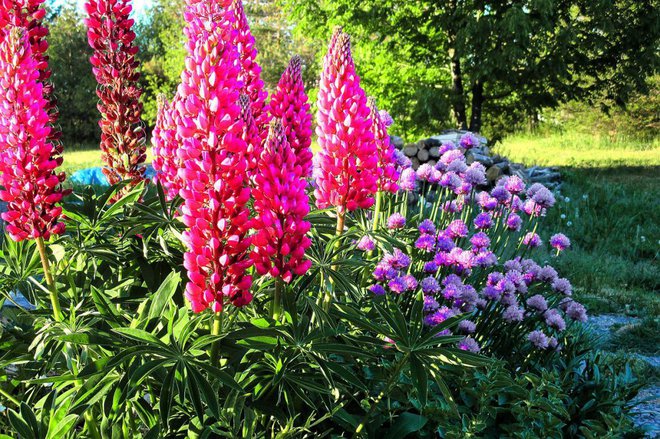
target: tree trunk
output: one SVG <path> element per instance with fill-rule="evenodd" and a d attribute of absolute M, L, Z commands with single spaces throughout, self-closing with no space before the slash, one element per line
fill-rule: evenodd
<path fill-rule="evenodd" d="M 481 129 L 482 121 L 482 110 L 484 101 L 483 88 L 483 84 L 480 80 L 476 80 L 472 87 L 472 104 L 470 125 L 469 130 L 472 132 L 479 133 Z"/>
<path fill-rule="evenodd" d="M 454 116 L 457 122 L 458 127 L 463 130 L 467 130 L 467 118 L 463 84 L 460 58 L 453 46 L 453 40 L 450 43 L 449 55 L 450 59 L 450 68 L 452 80 L 452 105 Z"/>

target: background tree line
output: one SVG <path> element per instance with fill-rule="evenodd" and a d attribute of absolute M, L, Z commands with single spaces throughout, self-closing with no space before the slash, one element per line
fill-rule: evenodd
<path fill-rule="evenodd" d="M 479 131 L 492 138 L 550 120 L 556 122 L 569 113 L 583 123 L 612 128 L 614 119 L 616 128 L 643 137 L 657 136 L 659 127 L 658 102 L 658 36 L 660 32 L 660 16 L 654 0 L 519 0 L 490 1 L 450 0 L 446 2 L 411 0 L 275 0 L 249 0 L 244 2 L 257 43 L 264 80 L 272 90 L 293 53 L 303 56 L 307 87 L 313 99 L 323 54 L 333 26 L 342 25 L 353 37 L 353 50 L 365 90 L 396 118 L 395 132 L 410 137 L 454 127 Z M 71 3 L 50 9 L 50 55 L 61 115 L 60 120 L 67 144 L 90 144 L 98 141 L 95 83 L 88 60 L 90 53 L 81 14 Z M 182 0 L 155 0 L 147 14 L 138 18 L 137 31 L 141 65 L 145 124 L 152 127 L 156 114 L 156 96 L 161 92 L 171 97 L 175 92 L 184 60 Z"/>

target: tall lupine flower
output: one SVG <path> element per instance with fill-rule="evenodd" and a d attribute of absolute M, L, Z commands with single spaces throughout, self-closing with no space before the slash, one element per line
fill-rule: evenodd
<path fill-rule="evenodd" d="M 262 275 L 268 274 L 276 279 L 276 288 L 273 305 L 273 317 L 278 318 L 281 289 L 281 280 L 289 284 L 295 275 L 303 275 L 309 268 L 312 262 L 304 257 L 306 249 L 311 245 L 311 241 L 306 235 L 312 225 L 303 219 L 309 211 L 309 201 L 305 190 L 307 181 L 302 174 L 302 168 L 297 163 L 295 152 L 289 144 L 282 123 L 278 120 L 273 120 L 270 125 L 269 133 L 258 166 L 258 172 L 255 177 L 254 205 L 256 216 L 253 221 L 253 228 L 257 231 L 253 238 L 254 249 L 251 255 L 258 273 Z"/>
<path fill-rule="evenodd" d="M 176 137 L 178 113 L 176 109 L 179 99 L 178 94 L 174 99 L 172 103 L 168 102 L 164 95 L 158 95 L 158 112 L 156 122 L 152 134 L 152 149 L 154 157 L 152 164 L 156 173 L 156 179 L 160 182 L 164 189 L 168 200 L 172 200 L 178 195 L 183 183 L 181 179 L 178 175 L 178 170 L 181 166 L 181 162 L 178 156 L 179 143 Z"/>
<path fill-rule="evenodd" d="M 4 0 L 0 9 L 0 34 L 12 26 L 26 29 L 28 38 L 31 48 L 32 56 L 37 63 L 37 69 L 39 73 L 39 81 L 43 86 L 43 95 L 46 100 L 45 109 L 49 116 L 50 132 L 47 140 L 53 144 L 55 154 L 62 154 L 62 146 L 58 141 L 62 135 L 56 125 L 59 114 L 56 100 L 53 93 L 53 85 L 50 79 L 52 73 L 49 67 L 47 54 L 48 44 L 46 40 L 48 33 L 47 27 L 42 23 L 47 11 L 43 6 L 44 0 Z"/>
<path fill-rule="evenodd" d="M 262 139 L 259 129 L 252 113 L 250 98 L 246 95 L 242 94 L 239 99 L 240 111 L 241 109 L 240 118 L 243 123 L 243 129 L 241 137 L 246 144 L 246 150 L 247 170 L 250 177 L 253 177 L 257 170 L 259 159 L 263 150 Z"/>
<path fill-rule="evenodd" d="M 288 141 L 295 152 L 297 164 L 301 166 L 304 177 L 309 176 L 311 172 L 313 154 L 311 150 L 312 120 L 308 98 L 305 92 L 301 69 L 301 60 L 299 56 L 294 56 L 290 61 L 279 82 L 276 90 L 272 95 L 270 103 L 270 109 L 272 117 L 281 119 L 285 130 Z"/>
<path fill-rule="evenodd" d="M 379 176 L 378 179 L 378 190 L 381 191 L 395 193 L 398 191 L 398 184 L 399 174 L 396 167 L 395 148 L 391 142 L 390 137 L 387 131 L 392 122 L 392 120 L 388 113 L 377 109 L 376 103 L 374 98 L 368 98 L 368 104 L 371 111 L 372 130 L 377 147 Z"/>
<path fill-rule="evenodd" d="M 351 53 L 350 38 L 339 28 L 335 32 L 328 52 L 325 57 L 320 81 L 318 98 L 317 129 L 318 141 L 321 149 L 316 158 L 316 204 L 318 208 L 336 207 L 338 214 L 338 234 L 343 230 L 343 219 L 347 211 L 371 207 L 374 202 L 374 195 L 377 191 L 378 172 L 377 168 L 378 158 L 376 145 L 371 128 L 370 112 L 365 94 L 360 85 Z"/>
<path fill-rule="evenodd" d="M 35 239 L 40 255 L 45 277 L 49 288 L 54 318 L 60 322 L 62 318 L 56 286 L 51 274 L 44 242 L 52 235 L 63 234 L 65 225 L 59 220 L 63 209 L 57 205 L 65 195 L 60 187 L 66 176 L 54 170 L 63 163 L 59 151 L 48 139 L 51 132 L 47 101 L 44 97 L 44 88 L 40 81 L 39 62 L 33 58 L 31 46 L 24 29 L 8 24 L 0 41 L 0 187 L 0 199 L 7 203 L 7 210 L 1 217 L 7 222 L 6 229 L 12 240 Z"/>
<path fill-rule="evenodd" d="M 182 220 L 188 228 L 183 235 L 183 240 L 188 249 L 184 256 L 184 263 L 189 279 L 185 293 L 195 313 L 210 308 L 218 314 L 227 302 L 241 307 L 252 301 L 250 290 L 252 279 L 245 271 L 252 265 L 249 255 L 250 238 L 246 236 L 249 228 L 249 211 L 247 206 L 250 196 L 247 177 L 246 142 L 242 139 L 243 123 L 240 119 L 239 92 L 242 83 L 237 80 L 240 69 L 237 51 L 228 37 L 235 18 L 231 11 L 226 10 L 227 3 L 210 0 L 188 0 L 184 16 L 188 25 L 185 31 L 188 38 L 185 66 L 178 91 L 180 98 L 177 108 L 181 118 L 176 131 L 182 142 L 178 154 L 185 166 L 178 172 L 185 185 L 180 192 L 183 199 Z"/>
<path fill-rule="evenodd" d="M 232 27 L 236 32 L 232 34 L 233 43 L 238 50 L 241 69 L 238 78 L 242 82 L 241 93 L 247 95 L 250 99 L 252 114 L 255 120 L 263 141 L 267 134 L 269 117 L 268 107 L 266 101 L 268 95 L 261 77 L 261 68 L 256 61 L 258 52 L 255 46 L 255 39 L 251 32 L 247 18 L 244 9 L 242 0 L 232 0 L 228 6 L 228 10 L 232 12 L 235 18 L 232 23 Z"/>
<path fill-rule="evenodd" d="M 98 85 L 97 94 L 100 100 L 98 107 L 102 117 L 100 121 L 102 158 L 106 165 L 103 170 L 111 185 L 123 180 L 131 180 L 133 184 L 142 180 L 145 168 L 144 164 L 146 157 L 145 133 L 140 121 L 142 106 L 139 101 L 141 90 L 137 83 L 139 76 L 137 69 L 139 64 L 135 57 L 139 49 L 134 45 L 135 33 L 131 30 L 135 20 L 128 18 L 132 8 L 129 0 L 87 0 L 85 7 L 89 17 L 85 21 L 88 28 L 88 42 L 94 52 L 90 59 Z"/>

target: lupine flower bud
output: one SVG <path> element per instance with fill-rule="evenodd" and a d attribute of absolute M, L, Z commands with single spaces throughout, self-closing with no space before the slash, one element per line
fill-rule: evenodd
<path fill-rule="evenodd" d="M 387 131 L 391 118 L 387 112 L 379 112 L 374 98 L 368 98 L 368 104 L 371 111 L 372 130 L 377 147 L 378 159 L 378 190 L 394 193 L 398 192 L 398 184 L 399 174 L 397 170 L 395 155 L 395 146 L 390 142 L 390 137 Z"/>
<path fill-rule="evenodd" d="M 305 191 L 306 181 L 302 174 L 302 168 L 297 164 L 294 151 L 289 144 L 282 123 L 278 120 L 272 120 L 269 132 L 258 166 L 258 172 L 255 177 L 255 186 L 259 189 L 254 191 L 254 209 L 257 215 L 252 226 L 257 232 L 253 238 L 254 249 L 252 256 L 257 272 L 262 275 L 268 274 L 274 277 L 280 277 L 287 283 L 291 281 L 294 275 L 303 275 L 309 268 L 312 262 L 304 258 L 305 250 L 311 245 L 311 241 L 306 235 L 312 225 L 303 219 L 309 211 L 309 200 Z"/>
<path fill-rule="evenodd" d="M 232 12 L 224 9 L 228 3 L 211 0 L 188 0 L 184 16 L 188 26 L 185 31 L 188 38 L 185 66 L 178 91 L 180 98 L 177 107 L 180 117 L 176 133 L 181 139 L 179 155 L 185 166 L 178 172 L 185 186 L 179 191 L 185 202 L 181 209 L 183 222 L 188 228 L 183 234 L 183 240 L 188 249 L 183 258 L 189 280 L 185 293 L 195 313 L 210 308 L 219 313 L 227 302 L 241 307 L 252 301 L 250 290 L 252 279 L 245 271 L 253 264 L 249 257 L 250 238 L 246 236 L 250 226 L 248 204 L 250 197 L 247 174 L 246 145 L 242 138 L 243 124 L 240 119 L 239 92 L 242 84 L 237 79 L 240 69 L 237 49 L 226 39 L 235 19 Z"/>
<path fill-rule="evenodd" d="M 56 173 L 55 169 L 63 162 L 59 153 L 48 140 L 51 129 L 48 111 L 48 102 L 44 97 L 44 88 L 40 81 L 39 63 L 33 58 L 27 32 L 10 24 L 5 28 L 0 45 L 0 187 L 0 199 L 8 203 L 7 210 L 1 217 L 7 222 L 6 230 L 14 241 L 38 238 L 49 239 L 52 234 L 64 233 L 64 224 L 59 221 L 63 208 L 56 206 L 64 196 L 60 185 L 65 179 L 64 173 Z"/>
<path fill-rule="evenodd" d="M 178 175 L 178 170 L 182 165 L 178 155 L 179 144 L 176 136 L 178 113 L 176 109 L 179 99 L 178 94 L 172 103 L 168 102 L 164 95 L 158 95 L 158 112 L 156 121 L 152 136 L 153 154 L 154 156 L 152 164 L 156 173 L 156 179 L 160 182 L 164 189 L 168 200 L 171 200 L 178 195 L 183 183 Z"/>
<path fill-rule="evenodd" d="M 271 115 L 282 120 L 288 141 L 295 152 L 297 163 L 301 168 L 305 177 L 310 175 L 312 168 L 312 159 L 313 155 L 311 150 L 312 120 L 308 98 L 305 92 L 302 78 L 300 57 L 294 55 L 282 76 L 275 91 L 271 97 L 270 106 Z"/>
<path fill-rule="evenodd" d="M 242 94 L 239 100 L 240 110 L 241 108 L 240 118 L 243 123 L 242 139 L 245 141 L 247 149 L 246 151 L 247 169 L 248 174 L 251 178 L 256 173 L 262 150 L 263 150 L 262 139 L 259 129 L 252 113 L 252 109 L 250 103 L 250 99 L 247 95 Z"/>
<path fill-rule="evenodd" d="M 143 179 L 146 156 L 145 133 L 140 120 L 142 106 L 139 99 L 142 92 L 138 85 L 139 74 L 138 69 L 139 63 L 135 57 L 139 49 L 134 45 L 135 34 L 132 28 L 134 20 L 129 18 L 132 8 L 129 0 L 87 0 L 85 6 L 88 16 L 85 20 L 88 30 L 88 42 L 94 52 L 90 59 L 98 85 L 97 94 L 100 100 L 98 107 L 102 117 L 100 121 L 102 158 L 106 165 L 103 170 L 111 185 L 123 180 L 130 180 L 134 185 Z"/>
<path fill-rule="evenodd" d="M 349 36 L 339 29 L 335 33 L 328 52 L 324 59 L 324 66 L 320 81 L 318 98 L 317 129 L 318 140 L 321 150 L 315 158 L 317 168 L 315 172 L 317 187 L 315 191 L 317 208 L 326 208 L 334 205 L 340 214 L 360 208 L 368 208 L 372 206 L 377 188 L 378 173 L 377 168 L 378 159 L 376 146 L 371 129 L 370 111 L 367 105 L 366 95 L 360 86 L 360 80 L 356 73 L 352 57 Z"/>
<path fill-rule="evenodd" d="M 268 130 L 269 115 L 268 108 L 266 101 L 268 93 L 265 89 L 263 80 L 261 78 L 261 68 L 256 61 L 258 52 L 255 46 L 255 39 L 251 32 L 247 18 L 244 9 L 242 0 L 233 0 L 227 8 L 232 12 L 235 18 L 232 26 L 235 32 L 231 35 L 233 39 L 232 43 L 236 46 L 238 50 L 241 69 L 238 78 L 242 84 L 240 92 L 248 96 L 250 100 L 252 114 L 259 130 L 262 140 L 266 137 Z"/>

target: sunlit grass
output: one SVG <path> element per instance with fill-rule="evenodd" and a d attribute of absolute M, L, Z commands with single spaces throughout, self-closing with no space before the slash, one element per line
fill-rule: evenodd
<path fill-rule="evenodd" d="M 78 170 L 88 168 L 102 166 L 101 153 L 99 147 L 90 146 L 84 149 L 67 150 L 65 145 L 64 159 L 62 168 L 68 175 Z M 147 150 L 147 163 L 151 162 L 153 157 L 150 146 Z"/>

